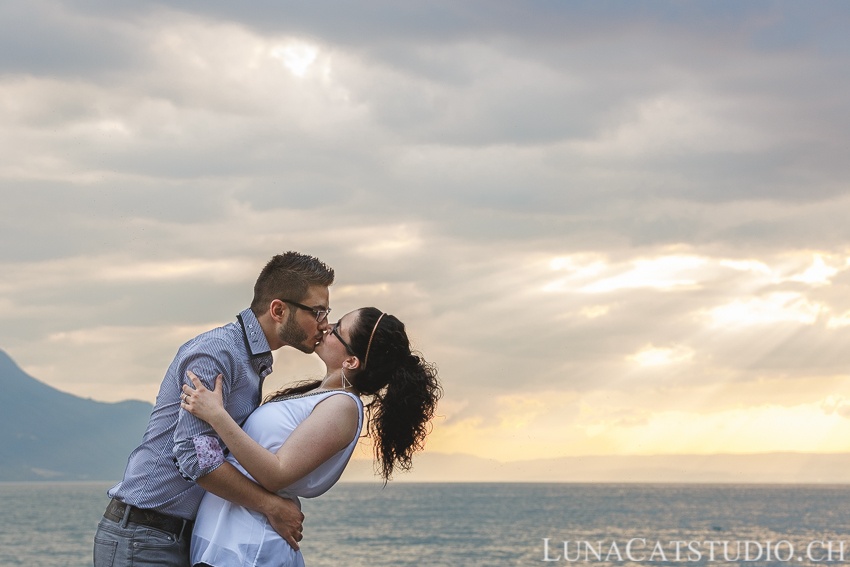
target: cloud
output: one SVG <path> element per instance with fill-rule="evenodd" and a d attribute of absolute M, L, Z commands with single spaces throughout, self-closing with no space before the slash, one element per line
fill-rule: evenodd
<path fill-rule="evenodd" d="M 845 326 L 850 325 L 850 312 L 846 312 L 841 315 L 836 317 L 831 317 L 828 322 L 827 326 L 830 328 L 836 328 Z"/>
<path fill-rule="evenodd" d="M 34 0 L 29 2 L 8 2 L 0 6 L 0 75 L 17 74 L 39 74 L 79 78 L 86 75 L 107 73 L 128 65 L 138 64 L 140 60 L 134 26 L 115 18 L 104 17 L 100 14 L 87 14 L 80 11 L 78 6 L 64 5 L 60 2 Z"/>
<path fill-rule="evenodd" d="M 40 378 L 71 392 L 112 400 L 126 395 L 153 399 L 155 385 L 186 333 L 229 320 L 250 302 L 252 281 L 270 255 L 294 248 L 320 256 L 338 270 L 331 298 L 335 315 L 370 303 L 400 316 L 418 348 L 439 366 L 447 392 L 433 444 L 447 451 L 536 455 L 633 450 L 645 432 L 643 451 L 663 447 L 681 419 L 696 451 L 728 420 L 744 431 L 735 451 L 780 446 L 757 425 L 784 418 L 813 434 L 809 450 L 842 447 L 829 419 L 843 415 L 845 405 L 815 417 L 812 405 L 830 395 L 850 397 L 846 382 L 850 271 L 848 267 L 847 64 L 846 5 L 830 2 L 803 9 L 791 3 L 635 3 L 613 9 L 602 3 L 326 3 L 295 6 L 178 1 L 153 4 L 88 1 L 3 6 L 0 66 L 0 346 Z M 273 382 L 322 373 L 316 359 L 282 351 Z"/>
<path fill-rule="evenodd" d="M 602 445 L 612 444 L 618 449 L 611 452 L 632 452 L 638 454 L 676 453 L 694 449 L 701 453 L 742 452 L 753 452 L 753 447 L 759 447 L 758 452 L 810 450 L 832 452 L 847 451 L 845 436 L 848 426 L 845 420 L 837 416 L 825 416 L 815 403 L 789 407 L 765 406 L 730 410 L 708 414 L 695 414 L 673 411 L 652 415 L 646 424 L 629 427 L 604 424 L 587 427 L 588 434 Z"/>
<path fill-rule="evenodd" d="M 635 362 L 641 366 L 654 366 L 665 365 L 684 361 L 693 357 L 694 351 L 686 347 L 677 345 L 675 348 L 654 348 L 650 346 L 627 358 Z"/>
<path fill-rule="evenodd" d="M 317 49 L 307 44 L 301 43 L 294 43 L 284 46 L 278 46 L 272 49 L 271 55 L 279 60 L 296 76 L 303 77 L 318 55 Z"/>
<path fill-rule="evenodd" d="M 818 304 L 812 304 L 805 300 L 800 293 L 786 292 L 784 293 L 773 293 L 764 298 L 754 298 L 747 300 L 737 300 L 732 303 L 714 308 L 709 313 L 715 325 L 725 327 L 745 325 L 767 324 L 786 321 L 812 325 L 823 308 Z"/>
<path fill-rule="evenodd" d="M 696 284 L 695 280 L 683 278 L 681 274 L 706 263 L 703 258 L 675 257 L 665 257 L 652 260 L 635 260 L 633 269 L 621 275 L 599 281 L 581 289 L 581 291 L 592 293 L 607 292 L 622 288 L 636 288 L 645 287 L 667 289 L 677 286 L 686 286 Z"/>
<path fill-rule="evenodd" d="M 798 281 L 810 284 L 829 284 L 829 278 L 835 275 L 839 270 L 826 265 L 821 255 L 815 255 L 813 265 L 801 274 L 790 278 L 793 281 Z"/>

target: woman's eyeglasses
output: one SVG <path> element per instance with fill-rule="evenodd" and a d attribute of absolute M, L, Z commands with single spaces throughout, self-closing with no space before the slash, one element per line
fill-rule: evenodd
<path fill-rule="evenodd" d="M 344 346 L 349 354 L 356 356 L 351 347 L 341 336 L 338 330 L 340 324 L 338 321 L 333 327 L 331 331 Z"/>

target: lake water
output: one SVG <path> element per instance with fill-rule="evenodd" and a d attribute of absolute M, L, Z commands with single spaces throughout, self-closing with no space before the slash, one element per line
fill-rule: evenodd
<path fill-rule="evenodd" d="M 452 566 L 469 567 L 567 564 L 598 565 L 704 565 L 718 563 L 746 565 L 809 565 L 850 563 L 850 486 L 570 484 L 390 484 L 385 488 L 372 484 L 343 483 L 318 499 L 302 501 L 307 518 L 302 548 L 308 567 Z M 74 567 L 91 565 L 92 537 L 107 502 L 105 491 L 112 483 L 0 483 L 0 566 Z M 631 539 L 630 553 L 635 561 L 630 561 L 625 549 Z M 766 548 L 771 547 L 771 560 L 766 560 Z M 675 541 L 681 542 L 678 561 Z"/>

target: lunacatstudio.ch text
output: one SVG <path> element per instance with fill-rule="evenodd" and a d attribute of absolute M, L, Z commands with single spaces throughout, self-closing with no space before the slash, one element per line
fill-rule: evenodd
<path fill-rule="evenodd" d="M 716 562 L 750 562 L 761 561 L 798 562 L 805 561 L 816 562 L 845 562 L 845 541 L 815 540 L 804 542 L 798 542 L 796 546 L 790 540 L 768 541 L 742 540 L 713 540 L 699 541 L 675 540 L 664 542 L 657 540 L 653 543 L 645 538 L 633 538 L 619 542 L 615 540 L 590 542 L 585 540 L 563 541 L 559 544 L 551 542 L 551 538 L 543 538 L 543 561 L 550 562 L 564 561 L 571 562 Z"/>

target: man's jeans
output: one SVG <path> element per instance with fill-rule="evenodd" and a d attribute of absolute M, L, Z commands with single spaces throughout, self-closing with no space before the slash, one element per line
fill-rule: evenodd
<path fill-rule="evenodd" d="M 106 518 L 101 518 L 94 540 L 94 567 L 139 567 L 146 566 L 189 567 L 189 542 L 186 536 L 182 537 L 153 528 L 125 521 L 118 523 Z"/>

